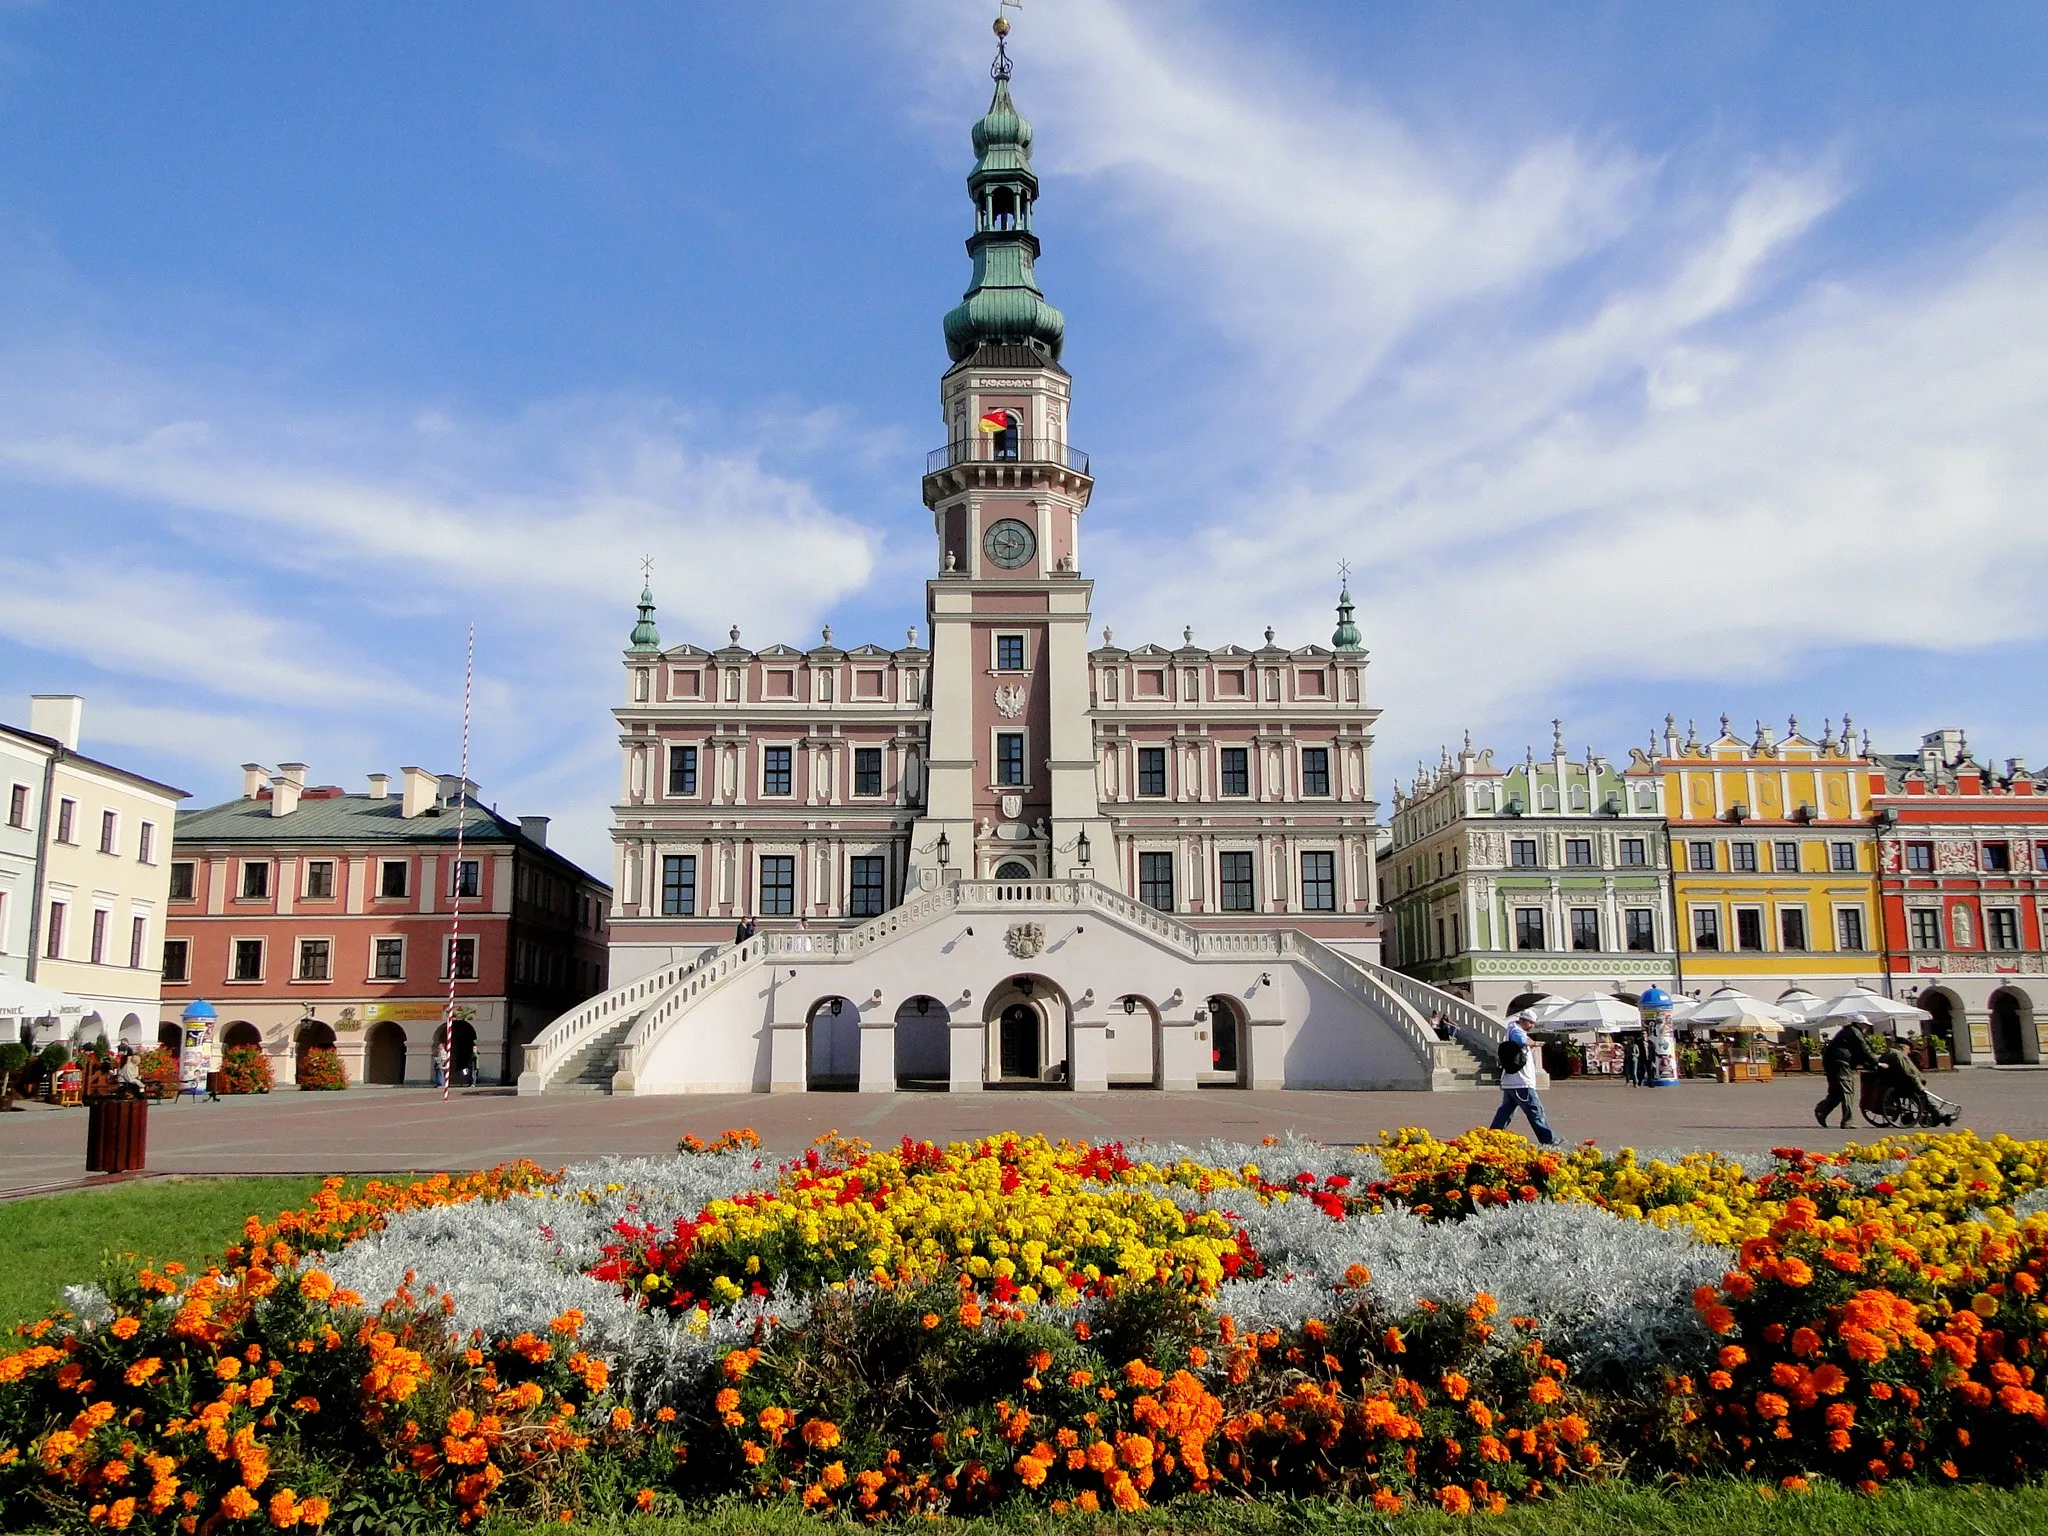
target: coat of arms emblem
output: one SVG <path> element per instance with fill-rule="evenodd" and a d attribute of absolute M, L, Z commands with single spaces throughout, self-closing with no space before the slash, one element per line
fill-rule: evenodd
<path fill-rule="evenodd" d="M 1045 930 L 1042 924 L 1034 922 L 1021 922 L 1010 925 L 1006 934 L 1005 947 L 1014 958 L 1025 959 L 1034 958 L 1043 952 L 1045 947 Z"/>
<path fill-rule="evenodd" d="M 1023 713 L 1026 702 L 1026 689 L 1022 683 L 1013 682 L 1000 685 L 995 690 L 994 701 L 1000 714 L 1007 718 L 1016 718 Z"/>

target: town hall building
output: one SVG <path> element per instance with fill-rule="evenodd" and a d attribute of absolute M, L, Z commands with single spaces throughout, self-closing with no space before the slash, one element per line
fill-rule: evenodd
<path fill-rule="evenodd" d="M 921 494 L 932 520 L 925 628 L 896 645 L 743 645 L 663 644 L 649 589 L 625 654 L 609 991 L 562 1016 L 525 1051 L 523 1093 L 582 1088 L 619 1092 L 1016 1087 L 1449 1087 L 1471 1083 L 1500 1025 L 1470 1004 L 1382 966 L 1368 662 L 1346 588 L 1329 645 L 1221 645 L 1121 645 L 1093 631 L 1084 547 L 1095 468 L 1070 438 L 1073 380 L 1061 364 L 1066 320 L 1040 292 L 1031 128 L 1011 102 L 1009 59 L 999 48 L 992 104 L 973 128 L 971 286 L 942 326 L 950 363 L 938 385 L 944 441 L 925 462 Z M 1440 1038 L 1439 1018 L 1459 1025 L 1473 1049 Z"/>

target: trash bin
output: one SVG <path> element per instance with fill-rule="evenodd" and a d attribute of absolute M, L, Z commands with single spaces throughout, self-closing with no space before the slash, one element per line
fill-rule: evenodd
<path fill-rule="evenodd" d="M 147 1100 L 106 1098 L 93 1101 L 88 1108 L 86 1168 L 89 1172 L 120 1173 L 143 1169 L 146 1160 Z"/>

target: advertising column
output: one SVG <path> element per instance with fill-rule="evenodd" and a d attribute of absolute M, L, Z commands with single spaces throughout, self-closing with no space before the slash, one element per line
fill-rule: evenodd
<path fill-rule="evenodd" d="M 1641 995 L 1638 1005 L 1642 1015 L 1651 1083 L 1655 1086 L 1676 1086 L 1680 1081 L 1674 1029 L 1672 1025 L 1673 998 L 1660 987 L 1653 986 Z"/>

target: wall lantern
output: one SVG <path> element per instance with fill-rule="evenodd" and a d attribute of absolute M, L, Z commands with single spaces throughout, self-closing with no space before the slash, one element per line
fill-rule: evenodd
<path fill-rule="evenodd" d="M 830 1013 L 835 1017 L 840 1016 L 843 1009 L 843 1000 L 835 996 L 830 1003 Z"/>
<path fill-rule="evenodd" d="M 936 852 L 939 865 L 943 868 L 949 866 L 950 856 L 950 842 L 944 830 L 939 833 L 936 843 Z"/>
<path fill-rule="evenodd" d="M 1034 984 L 1033 978 L 1029 976 L 1020 977 L 1017 984 L 1022 995 L 1028 998 L 1032 995 Z"/>
<path fill-rule="evenodd" d="M 1136 998 L 1131 996 L 1126 996 L 1123 1002 L 1123 1010 L 1127 1015 L 1131 1015 L 1135 1013 L 1137 1006 Z"/>
<path fill-rule="evenodd" d="M 1085 868 L 1091 864 L 1091 845 L 1085 827 L 1079 834 L 1077 840 L 1077 858 L 1080 865 Z"/>
<path fill-rule="evenodd" d="M 928 1015 L 930 1004 L 930 998 L 921 995 L 916 1001 L 916 1011 L 921 1016 Z"/>

